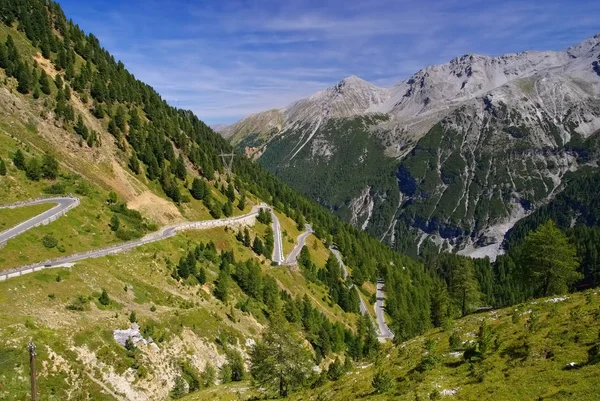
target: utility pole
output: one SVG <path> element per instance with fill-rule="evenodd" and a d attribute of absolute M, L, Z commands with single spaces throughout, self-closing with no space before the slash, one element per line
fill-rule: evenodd
<path fill-rule="evenodd" d="M 28 347 L 30 355 L 30 370 L 31 392 L 31 401 L 37 401 L 37 389 L 36 368 L 35 362 L 36 360 L 36 354 L 35 350 L 36 348 L 33 342 L 30 340 Z"/>
<path fill-rule="evenodd" d="M 231 175 L 232 171 L 232 168 L 233 160 L 236 155 L 232 152 L 227 154 L 223 153 L 219 155 L 222 159 L 223 164 L 225 167 L 228 174 Z M 230 158 L 228 161 L 226 157 Z"/>

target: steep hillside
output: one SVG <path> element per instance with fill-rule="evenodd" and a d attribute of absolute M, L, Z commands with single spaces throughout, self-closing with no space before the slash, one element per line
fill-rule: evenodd
<path fill-rule="evenodd" d="M 93 34 L 85 34 L 64 15 L 58 3 L 32 0 L 0 3 L 0 230 L 24 224 L 25 229 L 0 245 L 0 399 L 19 400 L 29 397 L 28 341 L 36 344 L 39 399 L 159 400 L 244 377 L 248 354 L 271 320 L 283 319 L 308 355 L 311 369 L 347 352 L 357 360 L 371 360 L 379 343 L 367 309 L 361 314 L 359 293 L 372 305 L 377 277 L 387 276 L 390 288 L 403 287 L 404 291 L 390 291 L 388 314 L 379 308 L 384 324 L 407 325 L 402 336 L 413 336 L 432 326 L 428 304 L 432 278 L 422 265 L 383 246 L 374 239 L 335 218 L 328 211 L 305 198 L 251 161 L 237 157 L 231 173 L 225 171 L 219 155 L 233 148 L 190 112 L 170 107 L 151 87 L 137 80 L 103 48 Z M 47 211 L 43 206 L 23 206 L 42 196 L 72 200 L 72 208 L 36 225 L 29 220 Z M 273 255 L 278 244 L 285 255 L 299 254 L 298 261 L 279 267 Z M 342 269 L 329 249 L 336 244 L 352 274 Z M 307 222 L 314 230 L 301 249 L 298 237 L 306 238 Z M 273 214 L 257 211 L 259 206 L 272 208 Z M 405 267 L 382 271 L 384 265 Z"/>
<path fill-rule="evenodd" d="M 335 380 L 324 379 L 312 389 L 287 398 L 291 400 L 413 400 L 417 399 L 476 400 L 484 399 L 505 400 L 595 400 L 597 396 L 595 380 L 600 373 L 598 354 L 600 340 L 598 336 L 599 329 L 597 320 L 599 297 L 597 292 L 590 291 L 565 298 L 551 298 L 463 318 L 445 330 L 432 330 L 417 338 L 382 349 L 374 363 L 355 365 L 353 371 L 334 373 L 335 369 L 323 374 Z M 257 394 L 256 389 L 244 384 L 227 386 L 227 393 L 208 389 L 187 397 L 185 401 L 231 400 L 250 399 Z"/>
<path fill-rule="evenodd" d="M 563 174 L 578 169 L 577 152 L 569 143 L 584 140 L 600 128 L 600 75 L 598 65 L 600 54 L 600 34 L 562 52 L 526 52 L 495 57 L 468 55 L 458 57 L 445 64 L 428 67 L 389 89 L 378 88 L 351 76 L 334 87 L 280 110 L 256 114 L 229 127 L 226 133 L 234 145 L 259 159 L 260 163 L 289 183 L 349 221 L 402 250 L 415 254 L 427 238 L 434 241 L 438 248 L 451 247 L 473 255 L 497 255 L 504 232 L 519 219 L 560 192 Z"/>

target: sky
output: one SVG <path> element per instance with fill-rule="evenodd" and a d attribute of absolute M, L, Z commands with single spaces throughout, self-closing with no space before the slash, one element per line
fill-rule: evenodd
<path fill-rule="evenodd" d="M 474 53 L 492 56 L 528 50 L 562 50 L 600 32 L 600 0 L 505 0 L 435 0 L 320 0 L 189 1 L 181 0 L 58 0 L 68 16 L 85 31 L 98 37 L 103 45 L 138 78 L 154 87 L 171 105 L 192 110 L 208 124 L 232 123 L 251 113 L 281 107 L 333 85 L 345 77 L 356 75 L 379 86 L 388 87 L 408 77 L 427 65 L 443 63 L 463 54 Z"/>

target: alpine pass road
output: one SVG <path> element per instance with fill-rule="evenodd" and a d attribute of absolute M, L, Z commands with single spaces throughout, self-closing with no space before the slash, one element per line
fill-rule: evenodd
<path fill-rule="evenodd" d="M 302 249 L 305 244 L 306 238 L 313 233 L 312 227 L 307 223 L 305 226 L 306 231 L 300 234 L 297 239 L 298 243 L 287 257 L 284 264 L 288 265 L 295 264 L 298 256 Z"/>
<path fill-rule="evenodd" d="M 281 227 L 278 218 L 275 214 L 271 208 L 270 211 L 272 218 L 272 227 L 274 235 L 274 243 L 272 259 L 277 265 L 281 265 L 284 261 L 284 255 L 282 245 L 282 238 Z"/>
<path fill-rule="evenodd" d="M 378 336 L 380 340 L 385 339 L 393 339 L 394 335 L 386 324 L 384 314 L 384 281 L 378 281 L 377 284 L 376 297 L 375 308 L 375 312 L 379 329 L 379 336 Z"/>
<path fill-rule="evenodd" d="M 379 337 L 379 330 L 372 316 L 368 311 L 368 309 L 357 287 L 355 290 L 358 291 L 359 303 L 359 307 L 361 314 L 369 316 L 371 320 L 373 325 L 377 331 Z M 349 274 L 346 266 L 342 259 L 341 255 L 338 249 L 333 246 L 329 248 L 334 255 L 338 261 L 342 269 L 343 275 L 344 280 L 346 280 Z M 351 289 L 355 286 L 352 282 L 349 287 Z"/>
<path fill-rule="evenodd" d="M 0 206 L 1 209 L 8 208 L 15 208 L 47 203 L 56 203 L 57 205 L 50 209 L 38 215 L 7 230 L 0 233 L 0 245 L 32 228 L 42 224 L 45 224 L 61 216 L 71 209 L 79 205 L 79 199 L 71 197 L 54 197 L 29 201 L 20 203 Z"/>
<path fill-rule="evenodd" d="M 130 250 L 141 245 L 162 240 L 174 236 L 179 231 L 194 229 L 207 229 L 235 224 L 244 224 L 248 222 L 248 219 L 255 218 L 258 213 L 259 207 L 255 205 L 250 213 L 240 216 L 218 219 L 183 223 L 171 226 L 163 227 L 158 231 L 147 235 L 139 239 L 112 246 L 86 252 L 76 254 L 17 268 L 0 271 L 0 281 L 6 280 L 14 277 L 49 268 L 57 267 L 85 259 L 101 257 Z"/>

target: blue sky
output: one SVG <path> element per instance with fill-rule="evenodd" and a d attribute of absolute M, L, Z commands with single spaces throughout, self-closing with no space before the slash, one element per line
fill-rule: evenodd
<path fill-rule="evenodd" d="M 389 86 L 411 75 L 426 65 L 446 62 L 467 52 L 491 55 L 528 50 L 560 50 L 600 32 L 600 0 L 494 1 L 467 0 L 421 1 L 388 0 L 336 1 L 259 0 L 251 1 L 223 0 L 219 1 L 61 0 L 61 4 L 67 16 L 86 31 L 94 33 L 105 47 L 138 78 L 151 85 L 172 105 L 192 110 L 208 124 L 231 123 L 250 113 L 280 107 L 325 88 L 350 75 L 357 75 L 378 85 Z"/>

